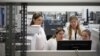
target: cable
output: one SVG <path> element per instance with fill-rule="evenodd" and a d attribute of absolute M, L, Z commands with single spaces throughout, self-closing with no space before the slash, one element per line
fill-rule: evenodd
<path fill-rule="evenodd" d="M 75 51 L 76 56 L 79 56 L 79 53 L 77 48 Z"/>

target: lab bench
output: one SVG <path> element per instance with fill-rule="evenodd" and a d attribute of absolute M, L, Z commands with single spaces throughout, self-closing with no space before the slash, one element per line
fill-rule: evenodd
<path fill-rule="evenodd" d="M 27 50 L 29 51 L 25 51 L 27 52 L 26 55 L 27 56 L 96 56 L 96 51 L 94 50 L 65 50 L 67 51 L 61 50 L 36 50 L 38 51 L 34 50 Z M 20 52 L 22 51 L 16 51 L 16 55 L 15 53 L 16 56 L 20 56 Z"/>

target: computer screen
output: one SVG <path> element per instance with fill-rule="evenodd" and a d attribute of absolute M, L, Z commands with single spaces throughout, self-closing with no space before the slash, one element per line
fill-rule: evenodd
<path fill-rule="evenodd" d="M 62 41 L 57 41 L 57 50 L 91 50 L 91 42 L 93 41 L 89 40 L 64 40 Z"/>

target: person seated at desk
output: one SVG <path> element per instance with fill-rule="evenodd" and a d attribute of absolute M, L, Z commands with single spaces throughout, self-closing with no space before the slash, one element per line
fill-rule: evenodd
<path fill-rule="evenodd" d="M 57 41 L 63 40 L 64 36 L 64 32 L 66 32 L 62 29 L 64 28 L 58 27 L 55 31 L 55 32 L 52 38 L 49 39 L 47 45 L 47 50 L 57 50 Z"/>
<path fill-rule="evenodd" d="M 72 16 L 69 18 L 69 22 L 66 24 L 69 24 L 65 27 L 64 28 L 65 32 L 64 37 L 68 40 L 82 40 L 81 36 L 81 32 L 86 29 L 85 28 L 84 26 L 83 28 L 83 26 L 79 24 L 78 18 L 76 16 Z"/>
<path fill-rule="evenodd" d="M 83 30 L 81 34 L 83 35 L 81 35 L 82 39 L 83 40 L 90 40 L 91 34 L 91 32 L 87 29 L 85 30 Z"/>

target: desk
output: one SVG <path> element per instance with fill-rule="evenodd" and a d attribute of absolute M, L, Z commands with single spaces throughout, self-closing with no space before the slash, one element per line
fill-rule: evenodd
<path fill-rule="evenodd" d="M 53 50 L 52 51 L 50 50 L 46 51 L 48 50 L 41 51 L 43 50 L 39 51 L 41 50 L 36 51 L 28 50 L 30 51 L 25 51 L 27 52 L 27 56 L 76 56 L 80 55 L 78 56 L 96 56 L 96 51 L 94 50 L 78 50 L 78 52 L 74 50 L 67 50 L 66 51 L 60 50 L 61 51 Z M 20 56 L 20 51 L 17 51 L 15 56 Z M 78 55 L 77 55 L 77 54 L 78 54 Z"/>
<path fill-rule="evenodd" d="M 67 51 L 59 50 L 60 51 L 54 50 L 40 50 L 42 51 L 38 50 L 36 51 L 34 50 L 27 50 L 26 53 L 27 51 L 27 56 L 77 56 L 77 54 L 80 56 L 96 56 L 96 51 L 94 50 L 78 50 L 78 52 L 74 50 L 65 50 Z M 3 51 L 1 52 L 0 52 L 0 56 L 5 56 L 5 44 L 4 43 L 0 43 L 0 51 Z M 16 51 L 15 56 L 20 56 L 20 51 Z M 76 52 L 77 52 L 77 53 L 76 54 Z"/>

